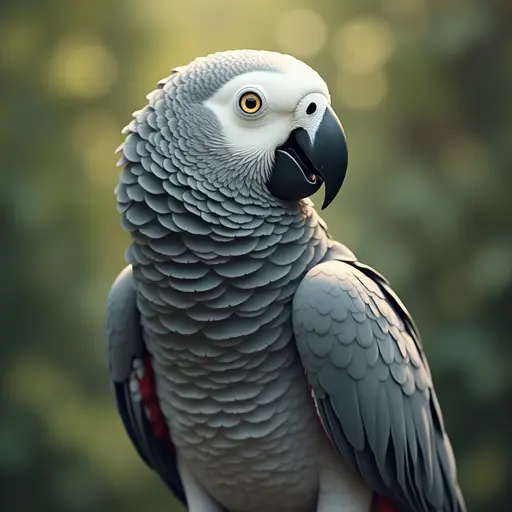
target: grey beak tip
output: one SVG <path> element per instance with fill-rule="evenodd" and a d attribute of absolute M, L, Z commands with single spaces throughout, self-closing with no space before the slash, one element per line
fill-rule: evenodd
<path fill-rule="evenodd" d="M 324 201 L 321 207 L 322 212 L 324 210 L 332 204 L 333 200 L 328 200 L 324 199 Z"/>

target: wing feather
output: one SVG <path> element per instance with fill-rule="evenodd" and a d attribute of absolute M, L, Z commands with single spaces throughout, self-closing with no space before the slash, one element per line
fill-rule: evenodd
<path fill-rule="evenodd" d="M 141 331 L 135 293 L 132 282 L 132 269 L 129 265 L 120 274 L 114 283 L 108 296 L 106 326 L 110 376 L 117 408 L 128 436 L 143 461 L 158 474 L 181 502 L 186 505 L 185 496 L 177 465 L 176 453 L 159 407 L 155 391 L 150 356 L 146 349 Z"/>
<path fill-rule="evenodd" d="M 383 494 L 406 512 L 465 512 L 465 506 L 458 486 L 453 455 L 445 429 L 419 333 L 411 317 L 384 277 L 371 268 L 352 259 L 334 258 L 311 269 L 301 283 L 295 295 L 293 320 L 296 342 L 317 406 L 317 410 L 328 436 L 343 458 L 356 469 L 376 492 Z"/>

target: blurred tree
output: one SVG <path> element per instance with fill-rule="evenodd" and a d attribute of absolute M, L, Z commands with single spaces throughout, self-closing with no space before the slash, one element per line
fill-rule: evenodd
<path fill-rule="evenodd" d="M 0 19 L 0 225 L 2 229 L 0 316 L 4 343 L 0 344 L 0 373 L 2 380 L 0 439 L 0 489 L 3 510 L 44 510 L 74 512 L 93 510 L 170 510 L 171 498 L 162 484 L 137 458 L 116 415 L 107 385 L 103 339 L 104 302 L 111 282 L 122 266 L 128 236 L 121 231 L 112 193 L 117 177 L 113 150 L 121 141 L 120 129 L 144 102 L 144 96 L 171 68 L 201 54 L 234 47 L 257 47 L 289 52 L 308 61 L 326 78 L 349 137 L 351 161 L 344 194 L 325 215 L 335 235 L 390 278 L 420 326 L 459 465 L 462 485 L 471 511 L 511 510 L 512 440 L 510 314 L 512 303 L 512 101 L 512 4 L 507 0 L 442 0 L 318 1 L 264 0 L 257 3 L 234 0 L 195 0 L 186 4 L 169 0 L 46 1 L 3 2 Z"/>

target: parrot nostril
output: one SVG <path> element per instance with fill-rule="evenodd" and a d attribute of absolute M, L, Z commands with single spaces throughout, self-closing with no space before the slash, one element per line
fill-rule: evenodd
<path fill-rule="evenodd" d="M 315 103 L 313 102 L 309 104 L 306 110 L 306 113 L 309 115 L 313 114 L 316 110 L 317 107 Z"/>

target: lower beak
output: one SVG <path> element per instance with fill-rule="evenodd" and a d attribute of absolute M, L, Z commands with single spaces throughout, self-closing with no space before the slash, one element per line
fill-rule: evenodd
<path fill-rule="evenodd" d="M 312 195 L 318 191 L 323 183 L 325 188 L 325 195 L 322 209 L 326 208 L 334 199 L 338 193 L 345 179 L 348 162 L 347 144 L 344 130 L 338 118 L 330 106 L 327 106 L 312 144 L 307 132 L 301 128 L 293 131 L 285 144 L 277 149 L 275 165 L 270 179 L 267 184 L 267 188 L 274 196 L 286 201 L 296 201 Z"/>

